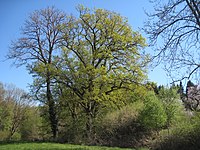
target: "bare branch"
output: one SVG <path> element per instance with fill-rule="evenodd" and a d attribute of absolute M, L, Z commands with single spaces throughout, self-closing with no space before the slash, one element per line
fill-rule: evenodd
<path fill-rule="evenodd" d="M 160 60 L 157 62 L 164 62 L 167 69 L 171 75 L 178 70 L 181 72 L 182 68 L 186 67 L 184 63 L 192 58 L 194 63 L 190 65 L 200 64 L 199 58 L 200 54 L 196 50 L 200 49 L 200 43 L 199 39 L 200 27 L 199 21 L 200 17 L 199 10 L 200 3 L 195 0 L 173 0 L 175 1 L 168 0 L 168 3 L 163 5 L 157 4 L 157 0 L 153 2 L 158 5 L 155 6 L 155 12 L 152 14 L 148 14 L 150 19 L 145 24 L 144 31 L 149 35 L 150 43 L 155 49 L 156 53 L 152 56 L 153 60 Z M 192 76 L 194 74 L 196 74 L 198 69 L 187 71 L 191 71 L 184 77 L 181 79 L 185 79 Z M 180 80 L 179 76 L 177 80 Z"/>

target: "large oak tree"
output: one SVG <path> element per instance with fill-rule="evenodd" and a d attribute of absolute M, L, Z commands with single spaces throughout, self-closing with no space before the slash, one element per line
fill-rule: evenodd
<path fill-rule="evenodd" d="M 23 37 L 13 43 L 8 58 L 16 60 L 17 65 L 27 65 L 30 72 L 34 75 L 35 81 L 33 86 L 36 92 L 36 97 L 49 107 L 48 111 L 53 137 L 56 138 L 58 129 L 58 117 L 57 104 L 59 100 L 69 99 L 64 97 L 65 90 L 70 90 L 67 92 L 75 94 L 75 101 L 67 100 L 67 106 L 73 116 L 76 112 L 71 109 L 74 103 L 85 114 L 86 120 L 86 129 L 87 137 L 91 140 L 95 131 L 94 122 L 99 113 L 101 108 L 111 105 L 119 105 L 123 103 L 124 91 L 133 90 L 144 80 L 147 60 L 147 56 L 141 51 L 145 45 L 145 40 L 138 32 L 134 32 L 129 25 L 127 19 L 114 12 L 101 9 L 91 10 L 80 5 L 78 8 L 79 17 L 68 16 L 54 8 L 49 8 L 34 12 L 26 22 L 24 28 L 22 29 Z"/>
<path fill-rule="evenodd" d="M 123 103 L 122 101 L 123 91 L 134 90 L 138 84 L 142 82 L 145 77 L 145 69 L 147 60 L 147 56 L 142 54 L 142 49 L 145 45 L 145 40 L 138 32 L 134 32 L 129 25 L 127 19 L 114 12 L 101 9 L 97 9 L 91 10 L 80 5 L 78 8 L 79 15 L 77 18 L 72 16 L 68 18 L 68 22 L 62 26 L 63 35 L 62 48 L 62 56 L 57 58 L 55 76 L 58 82 L 65 85 L 69 89 L 71 90 L 78 96 L 80 105 L 84 111 L 87 119 L 86 124 L 87 137 L 91 139 L 94 134 L 94 121 L 98 114 L 101 107 L 104 107 L 113 104 Z"/>

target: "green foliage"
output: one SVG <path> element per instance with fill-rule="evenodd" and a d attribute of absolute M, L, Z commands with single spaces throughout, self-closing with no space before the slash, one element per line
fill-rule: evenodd
<path fill-rule="evenodd" d="M 167 116 L 167 127 L 168 127 L 176 123 L 183 114 L 183 110 L 184 110 L 183 106 L 180 100 L 180 94 L 178 94 L 178 89 L 179 91 L 178 87 L 172 86 L 174 87 L 168 88 L 164 88 L 164 87 L 159 90 L 159 92 L 158 96 L 159 100 L 161 100 L 163 106 L 166 114 Z"/>
<path fill-rule="evenodd" d="M 14 141 L 20 141 L 21 139 L 21 134 L 19 132 L 15 132 L 9 140 Z M 8 137 L 10 136 L 9 134 Z"/>
<path fill-rule="evenodd" d="M 172 150 L 170 149 L 177 150 L 181 149 L 184 150 L 195 150 L 199 149 L 199 141 L 200 137 L 199 135 L 200 131 L 199 124 L 200 122 L 199 113 L 190 111 L 185 111 L 182 103 L 180 100 L 181 94 L 179 91 L 180 87 L 174 85 L 169 88 L 164 87 L 160 88 L 157 96 L 160 100 L 161 101 L 167 117 L 166 128 L 163 128 L 163 130 L 160 130 L 159 134 L 156 139 L 153 145 L 153 149 L 160 150 Z"/>
<path fill-rule="evenodd" d="M 139 121 L 140 113 L 144 109 L 144 105 L 142 101 L 135 101 L 137 102 L 130 103 L 123 107 L 119 109 L 111 111 L 108 112 L 99 124 L 100 128 L 98 128 L 98 132 L 97 133 L 100 144 L 105 145 L 113 146 L 126 147 L 138 147 L 147 146 L 149 143 L 149 139 L 153 136 L 153 132 L 149 131 L 148 131 L 144 128 L 144 124 L 141 124 L 141 123 L 140 119 Z"/>
<path fill-rule="evenodd" d="M 144 128 L 149 129 L 157 130 L 165 126 L 167 120 L 167 116 L 165 112 L 164 108 L 161 102 L 156 96 L 153 92 L 149 92 L 146 96 L 144 102 L 144 108 L 141 112 L 139 118 L 139 119 L 142 125 L 143 123 Z"/>
<path fill-rule="evenodd" d="M 77 7 L 79 17 L 69 16 L 65 17 L 66 15 L 54 8 L 49 8 L 37 11 L 33 13 L 26 23 L 23 32 L 23 37 L 13 44 L 9 58 L 14 59 L 21 65 L 26 64 L 28 69 L 34 78 L 31 92 L 35 99 L 41 101 L 41 106 L 37 107 L 39 111 L 35 108 L 27 107 L 22 120 L 19 127 L 16 128 L 15 132 L 20 134 L 21 139 L 32 140 L 42 139 L 49 140 L 52 132 L 54 140 L 59 140 L 62 142 L 70 142 L 83 143 L 86 138 L 89 144 L 98 141 L 96 132 L 99 132 L 102 124 L 110 135 L 122 136 L 118 139 L 124 140 L 122 137 L 131 137 L 141 126 L 141 121 L 145 127 L 147 126 L 156 127 L 146 122 L 145 111 L 150 111 L 151 105 L 156 104 L 156 109 L 150 112 L 157 124 L 163 124 L 163 119 L 162 112 L 159 103 L 150 99 L 152 104 L 148 103 L 144 103 L 145 105 L 141 102 L 146 94 L 145 88 L 140 86 L 146 78 L 147 63 L 149 59 L 142 49 L 147 46 L 145 40 L 140 33 L 132 30 L 126 18 L 117 13 L 102 9 L 95 9 L 91 10 L 82 6 Z M 161 122 L 156 118 L 155 111 L 159 111 L 157 115 L 161 115 Z M 138 116 L 142 116 L 143 120 L 138 122 Z M 113 125 L 110 128 L 105 125 L 110 123 Z M 111 109 L 118 109 L 111 114 Z M 133 130 L 130 133 L 128 129 Z M 129 146 L 134 143 L 128 143 Z M 38 26 L 41 28 L 33 28 Z M 106 118 L 101 122 L 102 118 Z M 33 126 L 30 122 L 34 122 Z"/>
<path fill-rule="evenodd" d="M 41 118 L 39 113 L 40 113 L 37 107 L 28 107 L 28 110 L 26 111 L 25 118 L 22 122 L 20 128 L 21 140 L 27 141 L 40 140 L 41 140 L 41 130 L 42 122 L 42 118 Z"/>
<path fill-rule="evenodd" d="M 126 91 L 136 90 L 137 86 L 135 83 L 141 83 L 146 77 L 146 65 L 148 58 L 148 56 L 141 53 L 142 48 L 146 46 L 145 40 L 138 32 L 134 32 L 129 25 L 125 17 L 121 16 L 117 13 L 101 9 L 97 9 L 91 10 L 79 5 L 78 10 L 79 14 L 78 18 L 71 17 L 62 29 L 63 31 L 62 55 L 58 56 L 59 60 L 56 67 L 56 71 L 52 72 L 55 76 L 57 81 L 70 90 L 77 97 L 76 101 L 85 115 L 86 121 L 86 132 L 93 136 L 95 119 L 97 118 L 102 107 L 107 107 L 116 106 L 120 108 L 122 106 L 126 103 L 123 97 Z"/>
<path fill-rule="evenodd" d="M 6 141 L 9 135 L 9 131 L 3 130 L 1 130 L 0 133 L 0 141 Z"/>
<path fill-rule="evenodd" d="M 140 82 L 144 79 L 145 73 L 145 69 L 141 67 L 146 61 L 139 52 L 141 47 L 145 46 L 144 38 L 138 33 L 132 31 L 125 18 L 116 13 L 101 9 L 97 9 L 92 11 L 87 8 L 80 6 L 78 10 L 80 14 L 79 18 L 73 20 L 68 23 L 64 29 L 65 45 L 63 48 L 63 54 L 61 58 L 63 57 L 65 61 L 60 63 L 62 66 L 58 67 L 64 70 L 58 70 L 64 78 L 63 82 L 67 83 L 71 82 L 74 84 L 67 84 L 71 89 L 75 89 L 81 92 L 84 91 L 85 95 L 81 96 L 82 101 L 87 104 L 88 102 L 93 101 L 100 103 L 108 103 L 107 99 L 112 100 L 112 96 L 107 95 L 115 90 L 123 88 L 131 88 L 133 81 Z M 65 71 L 64 68 L 68 68 Z"/>
<path fill-rule="evenodd" d="M 35 79 L 31 91 L 35 98 L 41 102 L 41 106 L 31 107 L 28 102 L 27 94 L 20 90 L 15 89 L 7 90 L 0 82 L 0 140 L 52 140 L 51 133 L 54 139 L 63 142 L 67 142 L 97 144 L 114 145 L 127 147 L 145 145 L 152 132 L 161 133 L 162 136 L 167 137 L 161 145 L 170 144 L 174 140 L 172 147 L 177 143 L 195 144 L 198 146 L 198 142 L 200 130 L 199 126 L 200 122 L 198 113 L 192 115 L 188 118 L 184 116 L 183 109 L 179 100 L 178 90 L 176 86 L 169 88 L 162 86 L 157 87 L 156 83 L 150 82 L 146 83 L 146 87 L 140 85 L 144 83 L 146 76 L 146 69 L 149 58 L 142 50 L 146 45 L 145 40 L 140 33 L 132 30 L 126 18 L 117 13 L 102 9 L 90 9 L 80 5 L 77 9 L 79 14 L 79 17 L 68 16 L 54 8 L 50 8 L 34 12 L 26 23 L 22 33 L 24 37 L 13 43 L 8 58 L 16 60 L 19 65 L 26 64 L 28 69 Z M 43 143 L 39 144 L 33 144 L 36 149 L 102 149 L 97 147 L 75 146 L 70 145 L 48 144 Z M 10 148 L 13 149 L 27 148 L 28 144 L 20 145 L 13 144 Z M 1 145 L 0 149 L 9 149 L 8 145 Z M 189 80 L 188 86 L 194 85 Z M 168 134 L 165 134 L 167 126 Z M 165 45 L 167 50 L 169 45 Z"/>
<path fill-rule="evenodd" d="M 36 138 L 33 136 L 39 136 L 37 133 L 39 129 L 38 128 L 38 123 L 41 121 L 37 121 L 40 119 L 38 114 L 34 110 L 34 106 L 32 109 L 29 97 L 23 90 L 17 88 L 13 85 L 2 85 L 1 89 L 0 90 L 0 98 L 1 96 L 0 103 L 0 141 L 13 140 L 11 141 L 26 140 L 33 140 Z"/>
<path fill-rule="evenodd" d="M 199 114 L 193 114 L 190 112 L 186 112 L 185 116 L 182 117 L 182 120 L 178 119 L 180 120 L 176 123 L 176 126 L 172 127 L 170 133 L 166 134 L 167 133 L 163 134 L 162 132 L 162 136 L 156 140 L 155 144 L 154 145 L 154 149 L 161 150 L 172 150 L 170 149 L 176 150 L 180 150 L 178 149 L 185 150 L 198 150 L 200 145 L 199 146 L 200 135 L 199 137 L 200 131 L 199 125 L 200 121 Z"/>
<path fill-rule="evenodd" d="M 135 122 L 137 122 L 137 118 L 139 113 L 142 108 L 143 104 L 138 102 L 122 107 L 119 111 L 118 109 L 114 111 L 110 112 L 108 112 L 104 118 L 102 120 L 101 125 L 102 129 L 100 130 L 104 130 L 105 133 L 109 134 L 114 135 L 117 129 L 123 128 L 127 127 L 131 125 Z"/>
<path fill-rule="evenodd" d="M 114 112 L 109 112 L 104 118 L 102 123 L 104 127 L 106 127 L 107 130 L 111 130 L 115 128 L 120 128 L 120 127 L 128 125 L 136 121 L 137 121 L 138 116 L 140 111 L 143 109 L 143 103 L 141 102 L 136 102 L 123 107 L 121 109 L 113 111 Z M 109 131 L 112 132 L 114 131 Z"/>

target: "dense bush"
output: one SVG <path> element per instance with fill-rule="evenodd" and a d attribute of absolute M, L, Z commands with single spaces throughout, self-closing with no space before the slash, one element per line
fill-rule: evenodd
<path fill-rule="evenodd" d="M 100 131 L 100 140 L 101 144 L 106 145 L 112 146 L 131 147 L 136 147 L 145 146 L 149 145 L 151 140 L 161 128 L 165 126 L 166 124 L 167 117 L 163 107 L 162 103 L 156 96 L 153 92 L 148 92 L 148 94 L 144 97 L 144 101 L 141 100 L 127 105 L 120 109 L 121 110 L 116 110 L 112 112 L 109 112 L 103 119 Z"/>
<path fill-rule="evenodd" d="M 177 121 L 181 120 L 180 119 L 183 115 L 184 110 L 183 105 L 180 99 L 180 94 L 178 94 L 179 88 L 175 86 L 173 86 L 169 88 L 164 88 L 164 87 L 159 90 L 158 95 L 159 100 L 161 101 L 164 108 L 165 112 L 167 116 L 167 122 L 166 127 L 169 128 L 171 126 L 175 125 Z"/>
<path fill-rule="evenodd" d="M 19 130 L 20 136 L 21 134 L 21 139 L 19 140 L 30 141 L 35 141 L 42 140 L 42 135 L 41 137 L 42 131 L 42 117 L 41 119 L 39 111 L 37 107 L 27 107 L 27 109 L 24 119 L 21 123 L 21 125 Z"/>
<path fill-rule="evenodd" d="M 161 138 L 156 140 L 158 141 L 153 145 L 154 149 L 159 150 L 182 150 L 199 150 L 200 148 L 200 142 L 199 144 L 200 136 L 200 125 L 199 127 L 200 121 L 199 114 L 197 113 L 193 114 L 192 118 L 190 113 L 186 112 L 185 117 L 182 117 L 182 120 L 179 120 L 176 125 L 172 128 L 170 128 L 170 134 L 165 134 L 160 137 Z M 187 115 L 189 114 L 189 116 Z"/>
<path fill-rule="evenodd" d="M 156 96 L 153 92 L 149 92 L 146 97 L 144 101 L 144 108 L 141 112 L 139 116 L 139 120 L 142 126 L 147 129 L 150 130 L 158 130 L 165 126 L 167 119 L 167 117 L 165 111 L 161 102 Z"/>
<path fill-rule="evenodd" d="M 138 121 L 138 117 L 139 113 L 143 107 L 143 103 L 141 102 L 136 102 L 138 103 L 133 103 L 123 107 L 121 109 L 110 112 L 104 117 L 101 123 L 101 127 L 98 131 L 98 137 L 100 144 L 110 146 L 130 147 L 137 146 L 139 145 L 143 134 L 143 130 L 140 125 Z"/>

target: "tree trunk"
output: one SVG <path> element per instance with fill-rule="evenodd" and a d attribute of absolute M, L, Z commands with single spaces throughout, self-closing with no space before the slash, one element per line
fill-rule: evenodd
<path fill-rule="evenodd" d="M 51 94 L 50 83 L 50 78 L 51 77 L 47 76 L 47 98 L 49 110 L 49 116 L 51 127 L 51 129 L 54 141 L 56 139 L 58 130 L 58 122 L 56 114 L 55 105 L 55 103 L 53 99 Z"/>
<path fill-rule="evenodd" d="M 86 110 L 86 118 L 87 116 L 86 124 L 86 134 L 88 141 L 88 142 L 93 143 L 96 138 L 95 135 L 96 137 L 95 123 L 96 115 L 95 106 L 94 108 L 95 103 L 90 102 L 88 106 L 89 106 Z"/>
<path fill-rule="evenodd" d="M 94 127 L 93 123 L 93 119 L 94 119 L 91 113 L 92 112 L 87 112 L 87 116 L 86 129 L 86 134 L 89 142 L 91 142 L 93 138 L 94 133 L 93 130 Z"/>

